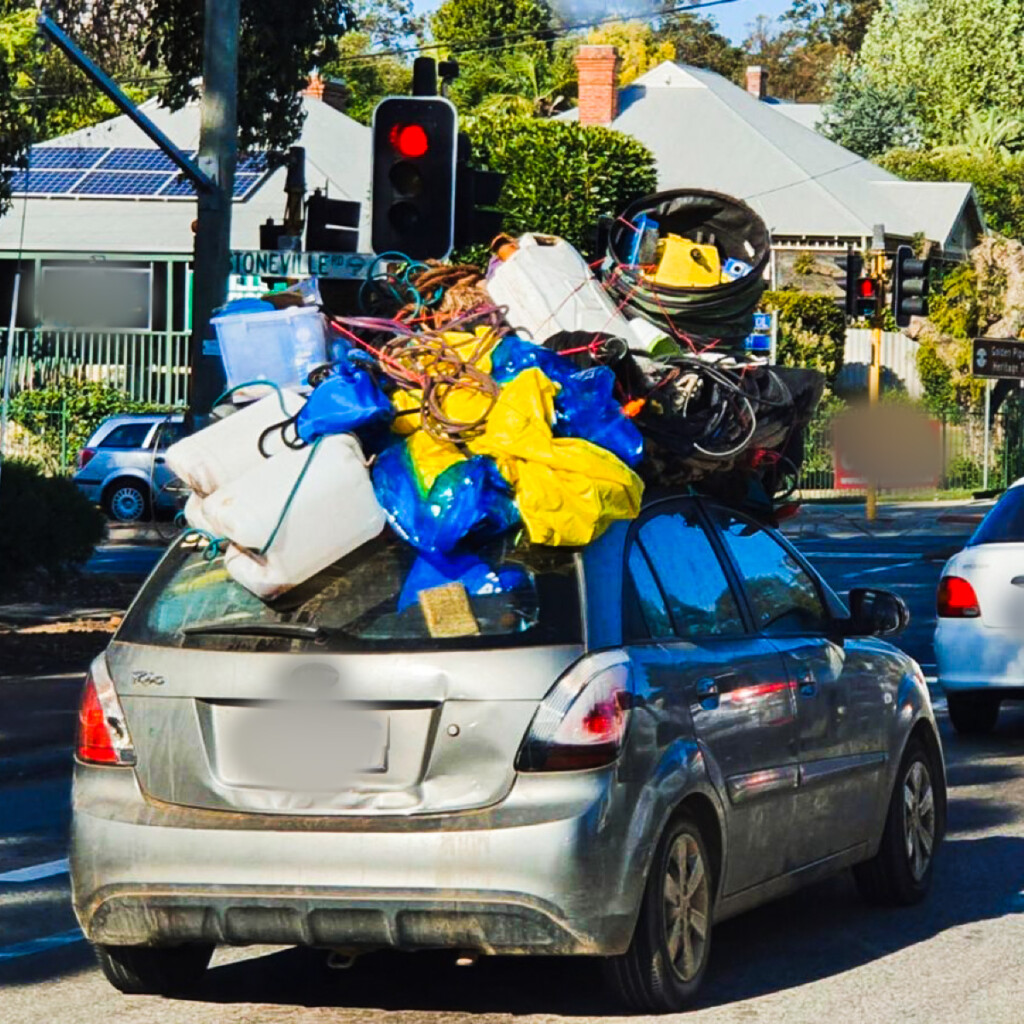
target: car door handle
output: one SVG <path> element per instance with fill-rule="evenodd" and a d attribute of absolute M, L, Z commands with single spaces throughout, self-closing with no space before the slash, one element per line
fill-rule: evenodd
<path fill-rule="evenodd" d="M 1024 587 L 1024 576 L 1017 576 L 1010 580 L 1012 586 L 1013 585 L 1019 587 Z"/>
<path fill-rule="evenodd" d="M 705 677 L 698 680 L 696 684 L 696 692 L 701 708 L 705 710 L 714 710 L 719 706 L 720 698 L 720 693 L 717 681 L 709 677 Z"/>
<path fill-rule="evenodd" d="M 154 464 L 164 464 L 166 460 L 164 456 L 158 456 L 154 458 Z"/>

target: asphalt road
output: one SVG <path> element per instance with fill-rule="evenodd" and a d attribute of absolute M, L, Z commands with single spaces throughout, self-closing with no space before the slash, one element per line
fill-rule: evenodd
<path fill-rule="evenodd" d="M 0 1022 L 6 1024 L 94 1024 L 97 1019 L 115 1019 L 121 1024 L 223 1024 L 240 1022 L 361 1024 L 385 1020 L 416 1024 L 505 1024 L 513 1018 L 532 1024 L 567 1018 L 589 1021 L 612 1019 L 617 1012 L 604 995 L 596 965 L 588 961 L 484 959 L 474 968 L 456 968 L 450 956 L 378 954 L 364 958 L 347 972 L 328 970 L 322 953 L 292 949 L 227 949 L 218 951 L 200 998 L 188 1002 L 119 995 L 99 975 L 70 915 L 64 850 L 69 794 L 67 769 L 77 682 L 73 677 L 0 682 Z M 1024 935 L 1024 766 L 1017 755 L 1024 743 L 1023 708 L 1004 711 L 996 735 L 979 742 L 955 738 L 940 712 L 950 783 L 950 833 L 937 862 L 934 894 L 921 906 L 907 910 L 876 910 L 863 906 L 845 875 L 722 925 L 715 932 L 712 962 L 699 1007 L 684 1019 L 704 1024 L 894 1022 L 1017 1024 L 1024 1018 L 1024 977 L 1019 967 Z M 908 601 L 916 621 L 900 641 L 932 675 L 932 602 L 943 553 L 957 542 L 947 535 L 875 541 L 810 539 L 800 544 L 838 591 L 860 583 L 894 589 Z"/>

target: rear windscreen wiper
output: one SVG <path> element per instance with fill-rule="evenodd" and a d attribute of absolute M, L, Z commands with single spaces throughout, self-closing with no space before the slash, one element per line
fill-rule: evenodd
<path fill-rule="evenodd" d="M 322 643 L 332 635 L 331 631 L 318 626 L 282 623 L 265 623 L 235 624 L 226 623 L 190 626 L 180 630 L 184 636 L 209 635 L 233 635 L 267 637 L 279 637 L 291 639 L 304 639 Z"/>

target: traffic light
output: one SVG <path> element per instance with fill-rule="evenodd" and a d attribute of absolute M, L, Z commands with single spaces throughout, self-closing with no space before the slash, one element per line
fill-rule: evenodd
<path fill-rule="evenodd" d="M 897 249 L 893 272 L 893 311 L 897 325 L 901 327 L 908 326 L 912 316 L 928 316 L 928 297 L 930 260 L 915 258 L 911 247 L 903 245 Z"/>
<path fill-rule="evenodd" d="M 863 268 L 863 256 L 858 252 L 851 249 L 846 256 L 835 258 L 836 264 L 845 270 L 844 281 L 839 284 L 845 293 L 841 302 L 837 302 L 844 310 L 846 316 L 852 319 L 857 317 L 857 283 L 861 276 Z"/>
<path fill-rule="evenodd" d="M 504 182 L 504 174 L 476 169 L 470 166 L 472 156 L 471 145 L 468 137 L 460 132 L 458 143 L 458 159 L 456 189 L 455 224 L 455 245 L 459 248 L 478 243 L 489 243 L 502 231 L 503 214 L 495 208 Z"/>
<path fill-rule="evenodd" d="M 859 277 L 855 286 L 856 318 L 872 318 L 880 312 L 884 303 L 882 284 L 879 279 L 868 277 Z"/>
<path fill-rule="evenodd" d="M 457 130 L 457 113 L 449 100 L 433 96 L 387 97 L 376 106 L 373 119 L 372 214 L 371 244 L 375 254 L 397 251 L 414 259 L 446 258 L 452 249 L 454 236 Z"/>

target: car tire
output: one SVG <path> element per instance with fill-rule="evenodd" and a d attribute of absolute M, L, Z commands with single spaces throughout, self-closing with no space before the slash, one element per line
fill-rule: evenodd
<path fill-rule="evenodd" d="M 648 879 L 639 916 L 629 948 L 624 954 L 604 960 L 605 978 L 617 996 L 631 1009 L 641 1012 L 674 1012 L 684 1009 L 694 998 L 701 984 L 709 960 L 714 891 L 711 861 L 699 826 L 687 817 L 675 818 L 660 842 Z"/>
<path fill-rule="evenodd" d="M 108 517 L 118 522 L 131 523 L 149 519 L 151 515 L 150 495 L 145 484 L 130 478 L 116 481 L 109 486 L 104 494 L 102 505 Z"/>
<path fill-rule="evenodd" d="M 1000 708 L 1000 701 L 998 696 L 988 693 L 946 693 L 949 718 L 954 730 L 960 735 L 985 735 L 993 731 L 996 724 Z"/>
<path fill-rule="evenodd" d="M 935 786 L 941 777 L 924 745 L 913 739 L 905 751 L 892 794 L 879 850 L 871 860 L 855 866 L 853 872 L 859 891 L 866 902 L 876 905 L 913 905 L 923 900 L 931 887 L 935 853 L 941 837 L 941 797 Z"/>
<path fill-rule="evenodd" d="M 209 964 L 214 948 L 213 944 L 198 944 L 167 947 L 116 946 L 99 944 L 94 947 L 101 968 L 108 981 L 121 992 L 129 994 L 183 995 L 194 991 L 200 983 Z"/>

